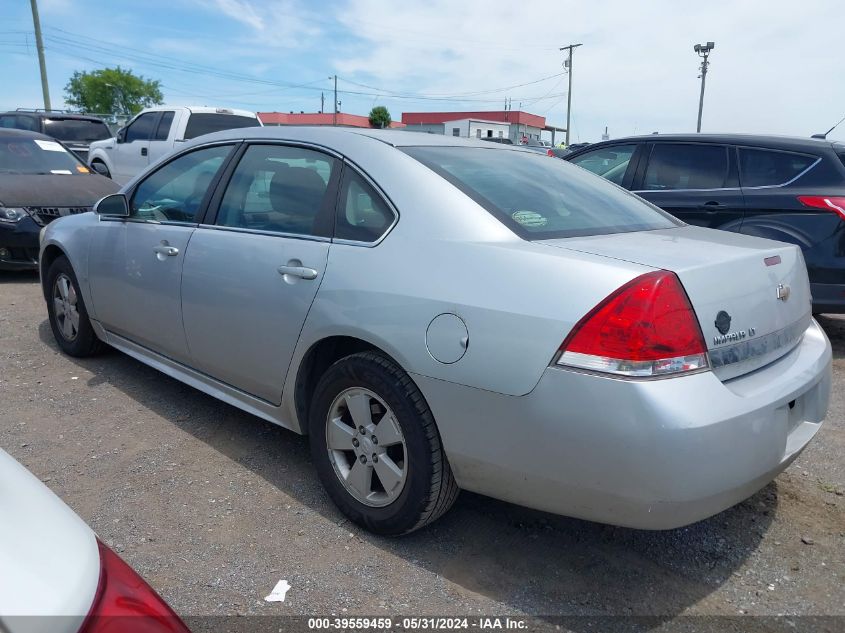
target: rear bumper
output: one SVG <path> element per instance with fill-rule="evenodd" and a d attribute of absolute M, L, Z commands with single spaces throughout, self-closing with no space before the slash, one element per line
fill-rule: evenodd
<path fill-rule="evenodd" d="M 662 380 L 622 380 L 549 367 L 534 390 L 524 397 L 510 397 L 414 375 L 433 411 L 453 470 L 462 488 L 533 508 L 605 523 L 644 529 L 670 529 L 704 519 L 747 498 L 769 482 L 799 455 L 819 429 L 828 407 L 831 379 L 831 347 L 823 331 L 813 320 L 801 343 L 786 356 L 751 374 L 722 383 L 710 372 Z"/>
<path fill-rule="evenodd" d="M 811 291 L 813 303 L 813 313 L 845 313 L 845 283 L 841 284 L 831 284 L 811 283 Z"/>
<path fill-rule="evenodd" d="M 4 255 L 4 251 L 0 250 L 0 270 L 33 270 L 38 268 L 39 238 L 40 226 L 28 216 L 13 224 L 0 223 L 0 249 L 4 249 L 9 252 Z"/>

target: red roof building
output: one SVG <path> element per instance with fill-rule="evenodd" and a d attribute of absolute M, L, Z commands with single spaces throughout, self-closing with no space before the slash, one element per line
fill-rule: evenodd
<path fill-rule="evenodd" d="M 514 124 L 519 124 L 535 128 L 544 129 L 546 125 L 545 117 L 522 111 L 489 111 L 453 112 L 430 112 L 402 113 L 402 122 L 407 125 L 442 124 L 446 122 L 461 119 L 476 119 Z"/>
<path fill-rule="evenodd" d="M 402 114 L 402 121 L 409 130 L 466 137 L 485 138 L 498 137 L 510 138 L 513 143 L 523 142 L 529 139 L 540 139 L 542 131 L 551 131 L 553 143 L 556 133 L 566 129 L 546 124 L 545 117 L 519 110 L 503 110 L 501 111 L 460 111 L 438 112 L 407 112 Z"/>
<path fill-rule="evenodd" d="M 314 126 L 331 126 L 335 124 L 335 113 L 291 113 L 269 112 L 258 112 L 258 117 L 264 125 L 291 125 Z M 337 113 L 336 125 L 346 127 L 369 128 L 371 127 L 367 116 L 344 113 Z M 406 127 L 403 123 L 393 121 L 389 127 L 394 128 Z"/>

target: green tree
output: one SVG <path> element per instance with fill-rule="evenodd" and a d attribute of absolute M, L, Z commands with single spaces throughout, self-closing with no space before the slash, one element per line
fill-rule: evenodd
<path fill-rule="evenodd" d="M 389 112 L 385 106 L 374 106 L 369 113 L 369 122 L 372 128 L 388 128 L 391 123 L 391 117 Z"/>
<path fill-rule="evenodd" d="M 124 114 L 133 115 L 144 108 L 163 103 L 163 96 L 160 90 L 160 81 L 146 79 L 118 66 L 87 72 L 75 71 L 65 87 L 65 101 L 67 105 L 86 112 Z"/>

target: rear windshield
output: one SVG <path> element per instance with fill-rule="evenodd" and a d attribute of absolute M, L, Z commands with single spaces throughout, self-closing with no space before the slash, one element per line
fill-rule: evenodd
<path fill-rule="evenodd" d="M 236 115 L 212 113 L 192 113 L 188 121 L 184 137 L 186 141 L 202 135 L 224 130 L 259 126 L 258 120 L 254 117 L 249 117 Z"/>
<path fill-rule="evenodd" d="M 650 204 L 597 176 L 560 160 L 541 154 L 496 148 L 448 147 L 406 147 L 404 151 L 459 188 L 523 239 L 536 240 L 670 228 L 684 224 Z"/>
<path fill-rule="evenodd" d="M 60 144 L 54 140 L 41 139 L 5 138 L 0 137 L 0 173 L 25 174 L 46 174 L 71 175 L 88 174 L 89 170 Z"/>
<path fill-rule="evenodd" d="M 101 121 L 78 119 L 45 119 L 45 133 L 53 137 L 66 142 L 91 142 L 110 138 L 111 134 L 109 128 Z"/>

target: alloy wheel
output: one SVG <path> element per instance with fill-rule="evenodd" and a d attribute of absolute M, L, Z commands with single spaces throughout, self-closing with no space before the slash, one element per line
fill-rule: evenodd
<path fill-rule="evenodd" d="M 78 297 L 73 283 L 66 274 L 62 273 L 56 277 L 53 287 L 53 302 L 55 318 L 60 332 L 64 339 L 68 341 L 74 341 L 78 335 L 80 318 L 78 310 Z"/>
<path fill-rule="evenodd" d="M 326 443 L 330 461 L 339 480 L 347 491 L 359 502 L 372 507 L 384 507 L 393 502 L 402 492 L 407 476 L 407 450 L 404 436 L 393 412 L 377 394 L 365 388 L 349 388 L 340 393 L 332 402 L 326 422 Z"/>

